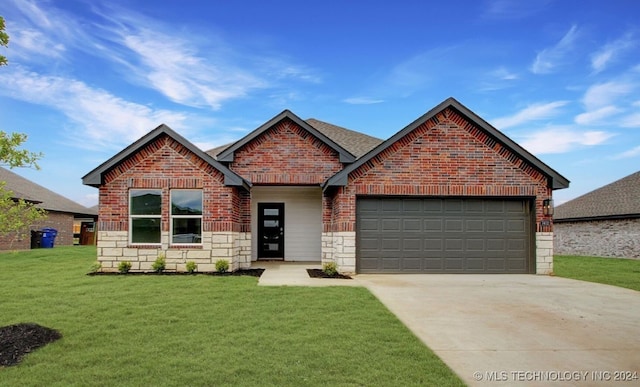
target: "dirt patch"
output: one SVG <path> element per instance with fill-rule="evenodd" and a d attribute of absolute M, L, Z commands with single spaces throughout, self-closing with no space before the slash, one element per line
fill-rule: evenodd
<path fill-rule="evenodd" d="M 329 275 L 320 269 L 306 269 L 309 276 L 309 277 L 314 278 L 323 278 L 344 279 L 352 279 L 350 276 L 337 273 L 337 274 L 333 275 Z"/>
<path fill-rule="evenodd" d="M 25 355 L 47 344 L 55 341 L 63 337 L 58 331 L 32 323 L 21 323 L 14 325 L 0 327 L 0 367 L 10 366 L 18 364 Z"/>
<path fill-rule="evenodd" d="M 159 272 L 131 272 L 127 273 L 111 272 L 96 272 L 86 273 L 90 276 L 115 275 L 121 276 L 142 275 L 169 276 L 178 275 L 185 275 L 189 276 L 196 275 L 223 276 L 249 276 L 260 277 L 265 269 L 243 269 L 232 272 L 227 272 L 223 273 L 217 272 L 194 272 L 196 273 L 180 272 L 166 271 L 158 273 Z"/>

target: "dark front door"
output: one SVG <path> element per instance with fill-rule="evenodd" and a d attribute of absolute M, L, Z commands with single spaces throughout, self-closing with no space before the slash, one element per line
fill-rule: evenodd
<path fill-rule="evenodd" d="M 258 203 L 258 259 L 284 259 L 284 203 Z"/>

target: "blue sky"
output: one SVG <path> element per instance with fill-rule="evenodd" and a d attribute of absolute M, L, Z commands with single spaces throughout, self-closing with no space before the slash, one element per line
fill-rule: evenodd
<path fill-rule="evenodd" d="M 11 39 L 9 47 L 0 51 L 9 58 L 9 66 L 0 68 L 0 131 L 28 133 L 27 149 L 44 153 L 40 171 L 17 169 L 17 173 L 86 206 L 97 204 L 97 189 L 81 185 L 82 176 L 163 122 L 203 149 L 233 142 L 287 108 L 304 119 L 315 118 L 385 139 L 451 95 L 572 181 L 569 189 L 555 191 L 556 205 L 639 170 L 640 154 L 640 2 L 633 0 L 599 1 L 584 0 L 372 1 L 203 1 L 81 0 L 49 1 L 4 0 L 0 11 Z"/>

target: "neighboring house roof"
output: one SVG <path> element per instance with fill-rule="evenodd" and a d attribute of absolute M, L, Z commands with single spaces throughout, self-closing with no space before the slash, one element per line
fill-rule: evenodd
<path fill-rule="evenodd" d="M 554 213 L 554 221 L 588 220 L 591 219 L 640 217 L 640 171 L 634 173 L 565 203 L 556 207 Z"/>
<path fill-rule="evenodd" d="M 154 141 L 159 137 L 163 135 L 167 135 L 198 156 L 208 163 L 224 175 L 224 184 L 231 186 L 244 186 L 247 190 L 250 186 L 250 183 L 203 151 L 181 136 L 166 125 L 162 124 L 93 170 L 82 178 L 83 184 L 98 187 L 103 183 L 103 175 L 127 158 L 133 155 L 148 144 Z"/>
<path fill-rule="evenodd" d="M 20 176 L 4 168 L 0 168 L 0 181 L 6 182 L 5 189 L 13 192 L 15 198 L 22 199 L 35 203 L 36 207 L 42 208 L 48 211 L 53 211 L 70 213 L 84 215 L 90 215 L 94 216 L 98 214 L 97 211 L 83 206 L 42 186 Z"/>
<path fill-rule="evenodd" d="M 569 187 L 569 180 L 564 177 L 517 144 L 487 122 L 452 97 L 450 97 L 407 126 L 360 158 L 327 180 L 323 186 L 325 188 L 332 186 L 345 186 L 348 181 L 348 174 L 355 170 L 391 146 L 397 141 L 442 111 L 448 108 L 452 108 L 468 120 L 483 130 L 492 138 L 499 142 L 516 154 L 524 159 L 530 165 L 536 168 L 551 179 L 553 189 L 560 189 Z"/>
<path fill-rule="evenodd" d="M 269 129 L 282 120 L 289 119 L 310 133 L 338 153 L 340 162 L 345 163 L 352 163 L 357 157 L 324 133 L 303 120 L 287 109 L 279 114 L 244 137 L 218 153 L 216 159 L 223 162 L 232 162 L 234 158 L 234 152 L 254 139 Z"/>

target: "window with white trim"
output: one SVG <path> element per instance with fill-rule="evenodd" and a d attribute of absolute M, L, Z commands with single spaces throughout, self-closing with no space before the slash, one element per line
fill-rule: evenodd
<path fill-rule="evenodd" d="M 136 189 L 131 189 L 129 197 L 130 211 L 129 236 L 131 244 L 161 244 L 161 226 L 162 190 Z"/>
<path fill-rule="evenodd" d="M 171 233 L 171 244 L 202 244 L 202 227 L 203 199 L 202 190 L 171 190 L 171 207 L 170 211 Z"/>

